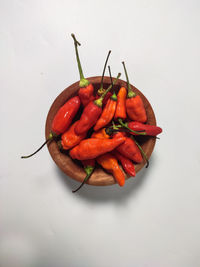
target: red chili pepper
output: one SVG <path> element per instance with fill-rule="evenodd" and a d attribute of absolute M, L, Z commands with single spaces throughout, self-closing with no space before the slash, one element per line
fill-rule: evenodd
<path fill-rule="evenodd" d="M 80 98 L 77 96 L 75 96 L 67 101 L 58 111 L 55 116 L 52 123 L 52 130 L 49 135 L 48 139 L 44 142 L 40 148 L 39 148 L 33 153 L 27 156 L 23 156 L 20 158 L 28 158 L 34 155 L 43 148 L 44 144 L 45 145 L 59 135 L 63 133 L 67 130 L 76 114 L 78 112 L 80 105 Z"/>
<path fill-rule="evenodd" d="M 80 186 L 76 189 L 71 192 L 75 193 L 76 192 L 85 184 L 92 174 L 95 168 L 95 161 L 94 159 L 90 159 L 88 160 L 83 160 L 82 163 L 84 167 L 84 171 L 86 172 L 86 176 Z"/>
<path fill-rule="evenodd" d="M 58 142 L 58 145 L 61 150 L 68 150 L 79 144 L 81 140 L 83 140 L 86 136 L 87 133 L 83 133 L 82 135 L 76 135 L 75 131 L 74 130 L 75 127 L 78 122 L 77 120 L 76 122 L 72 124 L 70 128 L 63 134 L 61 136 L 61 141 Z"/>
<path fill-rule="evenodd" d="M 141 163 L 143 160 L 141 153 L 138 147 L 134 141 L 131 138 L 127 137 L 125 138 L 125 142 L 118 146 L 116 149 L 119 152 L 124 156 L 132 160 L 137 163 Z M 114 135 L 114 138 L 117 138 L 126 136 L 126 134 L 121 132 L 119 132 Z"/>
<path fill-rule="evenodd" d="M 135 177 L 136 173 L 135 171 L 135 167 L 131 160 L 124 156 L 120 153 L 118 151 L 114 150 L 112 153 L 120 162 L 125 172 L 130 175 L 134 177 Z"/>
<path fill-rule="evenodd" d="M 129 130 L 129 133 L 133 135 L 142 135 L 155 136 L 161 133 L 162 131 L 162 129 L 160 127 L 152 125 L 140 123 L 140 122 L 133 121 L 129 122 L 125 122 L 125 123 L 120 119 L 119 118 L 119 122 L 121 125 L 122 126 L 128 130 Z M 124 130 L 118 127 L 120 126 L 116 126 L 116 130 L 114 128 L 113 131 L 123 131 Z M 112 131 L 112 129 L 108 129 L 111 131 Z"/>
<path fill-rule="evenodd" d="M 128 76 L 124 61 L 122 63 L 124 68 L 127 81 L 128 91 L 128 93 L 126 101 L 126 111 L 128 115 L 128 117 L 132 120 L 142 122 L 142 123 L 147 121 L 147 117 L 145 108 L 142 100 L 140 96 L 135 93 L 132 89 L 130 85 Z"/>
<path fill-rule="evenodd" d="M 110 98 L 110 96 L 111 98 L 113 94 L 110 92 L 108 92 L 103 100 L 103 108 L 105 106 Z"/>
<path fill-rule="evenodd" d="M 73 119 L 77 113 L 79 109 L 80 105 L 80 98 L 77 96 L 75 96 L 67 101 L 58 111 L 53 120 L 52 125 L 52 132 L 58 135 L 64 133 L 69 127 L 70 126 Z"/>
<path fill-rule="evenodd" d="M 83 133 L 88 131 L 90 128 L 94 126 L 100 116 L 102 112 L 102 102 L 106 94 L 111 90 L 112 86 L 111 84 L 108 88 L 99 99 L 96 100 L 89 103 L 84 109 L 80 119 L 75 128 L 75 133 L 78 135 L 83 134 Z M 120 72 L 114 82 L 115 83 L 120 76 L 121 75 Z"/>
<path fill-rule="evenodd" d="M 85 160 L 90 159 L 94 159 L 101 155 L 111 151 L 113 150 L 125 141 L 126 138 L 122 136 L 121 136 L 110 139 L 103 139 L 91 138 L 83 140 L 75 147 L 70 151 L 70 155 L 72 159 Z"/>
<path fill-rule="evenodd" d="M 152 125 L 146 124 L 141 123 L 136 121 L 132 121 L 127 124 L 127 125 L 131 130 L 140 132 L 141 131 L 147 132 L 146 133 L 146 135 L 151 136 L 156 136 L 162 132 L 162 129 L 160 127 Z M 134 135 L 138 135 L 136 133 L 132 132 L 130 132 L 130 134 Z"/>
<path fill-rule="evenodd" d="M 80 88 L 78 93 L 82 104 L 84 105 L 82 106 L 86 106 L 89 102 L 94 100 L 95 98 L 93 94 L 94 90 L 94 88 L 92 84 L 84 77 L 80 61 L 78 50 L 78 44 L 79 46 L 81 45 L 76 39 L 75 35 L 73 34 L 71 34 L 71 35 L 74 40 L 75 49 L 77 62 L 80 76 L 80 82 L 79 84 Z"/>

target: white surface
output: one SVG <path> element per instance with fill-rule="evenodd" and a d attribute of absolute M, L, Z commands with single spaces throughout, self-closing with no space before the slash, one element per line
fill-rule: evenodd
<path fill-rule="evenodd" d="M 187 1 L 134 1 L 49 1 L 1 0 L 0 5 L 1 100 L 0 111 L 1 136 L 0 140 L 1 154 L 0 191 L 0 266 L 7 267 L 19 266 L 94 267 L 133 267 L 200 267 L 199 251 L 200 247 L 200 217 L 199 206 L 200 168 L 199 107 L 200 91 L 199 84 L 200 40 L 199 33 L 200 19 L 199 14 L 200 4 L 199 0 Z M 142 91 L 151 103 L 155 111 L 158 123 L 165 130 L 157 143 L 148 170 L 142 170 L 135 180 L 129 178 L 124 188 L 113 186 L 105 188 L 86 186 L 77 194 L 70 193 L 78 184 L 63 175 L 54 164 L 46 148 L 33 158 L 21 161 L 20 155 L 30 153 L 44 141 L 44 128 L 47 112 L 54 99 L 64 88 L 78 80 L 78 75 L 71 32 L 75 33 L 82 44 L 80 53 L 86 77 L 100 75 L 105 57 L 109 49 L 113 49 L 110 60 L 113 75 L 122 70 L 121 61 L 126 60 L 131 82 Z"/>

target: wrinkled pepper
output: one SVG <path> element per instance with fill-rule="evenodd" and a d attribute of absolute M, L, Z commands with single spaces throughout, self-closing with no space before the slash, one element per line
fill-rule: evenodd
<path fill-rule="evenodd" d="M 76 192 L 85 184 L 92 174 L 95 168 L 95 161 L 94 159 L 90 159 L 88 160 L 83 160 L 82 163 L 84 167 L 84 170 L 86 174 L 86 176 L 80 186 L 76 189 L 71 192 L 75 193 Z"/>
<path fill-rule="evenodd" d="M 55 116 L 52 123 L 52 129 L 46 141 L 33 153 L 27 156 L 23 156 L 20 158 L 28 158 L 34 155 L 43 148 L 46 144 L 54 139 L 59 135 L 65 132 L 69 127 L 70 126 L 73 119 L 77 113 L 79 109 L 80 105 L 80 100 L 79 96 L 75 96 L 75 97 L 70 98 L 58 111 Z"/>
<path fill-rule="evenodd" d="M 119 160 L 125 172 L 130 175 L 134 177 L 135 177 L 136 173 L 135 171 L 135 167 L 131 160 L 124 156 L 120 153 L 118 151 L 114 150 L 112 153 L 117 159 L 118 160 Z"/>
<path fill-rule="evenodd" d="M 95 125 L 102 112 L 102 102 L 106 94 L 111 90 L 112 86 L 113 85 L 110 85 L 100 98 L 91 102 L 85 107 L 83 111 L 80 119 L 75 128 L 75 133 L 78 135 L 83 134 L 83 133 L 88 131 L 89 129 Z M 121 75 L 120 72 L 114 82 L 115 84 L 120 75 Z"/>
<path fill-rule="evenodd" d="M 110 137 L 111 136 L 106 133 L 106 128 L 103 128 L 95 132 L 93 132 L 93 135 L 92 133 L 91 138 L 105 139 L 109 139 Z"/>
<path fill-rule="evenodd" d="M 85 160 L 90 159 L 94 159 L 99 156 L 107 152 L 109 152 L 113 150 L 124 142 L 125 142 L 126 138 L 124 136 L 120 136 L 112 139 L 101 139 L 91 138 L 83 140 L 76 146 L 70 151 L 70 155 L 72 159 Z"/>
<path fill-rule="evenodd" d="M 106 170 L 113 175 L 117 182 L 120 186 L 124 186 L 125 182 L 125 176 L 123 172 L 120 168 L 118 164 L 118 162 L 116 158 L 111 153 L 107 153 L 102 155 L 97 158 L 97 162 Z"/>
<path fill-rule="evenodd" d="M 125 142 L 124 142 L 115 149 L 122 154 L 124 156 L 137 163 L 141 163 L 143 160 L 140 150 L 134 141 L 134 140 L 129 137 L 128 138 L 124 132 L 117 132 L 119 133 L 115 133 L 113 139 L 121 137 L 125 137 Z"/>
<path fill-rule="evenodd" d="M 81 102 L 84 105 L 82 106 L 86 106 L 89 102 L 94 100 L 95 98 L 93 94 L 94 92 L 94 88 L 92 84 L 84 77 L 82 68 L 78 51 L 78 46 L 82 45 L 76 40 L 76 38 L 74 34 L 71 34 L 72 37 L 74 41 L 75 50 L 76 54 L 76 58 L 79 72 L 80 77 L 80 81 L 79 84 L 80 88 L 78 94 L 80 98 Z"/>
<path fill-rule="evenodd" d="M 71 126 L 66 132 L 61 135 L 61 139 L 62 140 L 58 141 L 58 145 L 61 150 L 68 150 L 79 144 L 81 140 L 83 140 L 86 136 L 87 133 L 86 132 L 81 135 L 77 135 L 74 130 L 75 127 L 78 122 L 79 121 L 75 121 Z"/>
<path fill-rule="evenodd" d="M 122 62 L 124 69 L 126 77 L 127 82 L 128 92 L 126 102 L 126 110 L 128 117 L 132 120 L 138 121 L 143 123 L 147 121 L 147 116 L 145 108 L 141 97 L 135 93 L 132 89 L 130 85 L 128 76 L 124 61 Z"/>

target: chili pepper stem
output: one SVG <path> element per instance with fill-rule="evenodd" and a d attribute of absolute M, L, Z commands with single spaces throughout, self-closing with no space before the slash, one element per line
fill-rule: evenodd
<path fill-rule="evenodd" d="M 41 150 L 45 145 L 54 139 L 54 135 L 51 133 L 50 133 L 48 138 L 35 152 L 29 155 L 25 156 L 21 156 L 22 159 L 25 159 L 31 157 Z"/>
<path fill-rule="evenodd" d="M 125 65 L 125 64 L 126 63 L 122 62 L 124 69 L 127 82 L 128 92 L 127 98 L 131 98 L 136 96 L 136 95 L 135 91 L 134 93 L 130 85 L 128 76 L 127 71 Z"/>
<path fill-rule="evenodd" d="M 74 41 L 75 50 L 76 56 L 78 67 L 79 72 L 80 76 L 80 80 L 79 85 L 81 88 L 84 87 L 88 86 L 89 85 L 89 81 L 84 77 L 82 68 L 79 55 L 78 50 L 78 46 L 82 46 L 81 45 L 77 40 L 74 34 L 72 33 L 71 35 Z"/>
<path fill-rule="evenodd" d="M 86 176 L 80 186 L 76 189 L 71 192 L 74 193 L 78 191 L 86 182 L 90 177 L 92 174 L 94 170 L 94 167 L 92 166 L 86 166 L 84 169 L 87 175 Z"/>
<path fill-rule="evenodd" d="M 103 87 L 103 82 L 106 68 L 107 64 L 111 51 L 112 50 L 109 50 L 106 60 L 104 64 L 103 72 L 101 78 L 101 83 L 100 88 L 99 88 L 97 93 L 100 95 L 102 95 L 104 93 L 105 89 Z"/>
<path fill-rule="evenodd" d="M 110 77 L 113 91 L 113 95 L 111 97 L 112 100 L 117 101 L 117 96 L 113 87 L 114 86 L 113 83 L 111 71 L 110 66 L 108 66 L 109 72 Z"/>
<path fill-rule="evenodd" d="M 149 165 L 149 161 L 144 151 L 137 141 L 135 139 L 132 135 L 131 137 L 135 142 L 139 149 L 142 154 L 142 155 L 145 160 L 147 164 L 146 163 L 146 167 L 147 169 Z"/>
<path fill-rule="evenodd" d="M 120 117 L 118 120 L 121 125 L 126 128 L 130 131 L 138 135 L 146 135 L 146 134 L 145 130 L 144 132 L 141 132 L 135 131 L 128 127 L 127 123 L 124 123 Z"/>
<path fill-rule="evenodd" d="M 112 83 L 105 91 L 101 96 L 100 98 L 94 101 L 94 102 L 97 106 L 102 107 L 102 103 L 105 96 L 111 89 L 112 87 Z M 117 77 L 114 81 L 113 84 L 115 84 L 121 75 L 121 73 L 118 73 Z"/>

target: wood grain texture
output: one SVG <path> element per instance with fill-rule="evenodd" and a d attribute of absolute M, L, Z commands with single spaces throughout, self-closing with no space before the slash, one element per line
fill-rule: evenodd
<path fill-rule="evenodd" d="M 57 145 L 55 141 L 48 144 L 48 149 L 52 158 L 59 168 L 68 176 L 80 182 L 82 182 L 85 176 L 85 173 L 82 167 L 76 163 L 66 154 L 60 152 Z M 53 119 L 55 115 L 59 109 L 67 100 L 73 96 L 77 95 L 79 88 L 79 82 L 76 82 L 67 88 L 56 98 L 51 107 L 47 116 L 45 134 L 47 139 L 51 130 L 51 126 Z M 112 185 L 116 183 L 112 175 L 108 174 L 102 168 L 97 168 L 92 175 L 88 181 L 88 184 L 98 186 L 103 186 Z M 149 102 L 145 96 L 135 87 L 131 85 L 134 91 L 141 96 L 147 113 L 147 123 L 152 125 L 156 125 L 156 120 L 154 112 Z M 154 137 L 150 137 L 140 136 L 138 139 L 140 143 L 149 160 L 155 145 L 156 140 Z M 94 86 L 95 91 L 99 90 L 100 85 L 101 77 L 95 77 L 87 78 Z M 117 92 L 121 86 L 126 86 L 126 82 L 122 80 L 118 80 L 118 81 L 114 87 Z M 140 171 L 145 165 L 145 160 L 140 164 L 135 164 L 136 173 Z M 104 81 L 104 88 L 107 88 L 110 84 L 110 78 L 105 76 Z M 126 175 L 126 180 L 130 177 Z"/>

